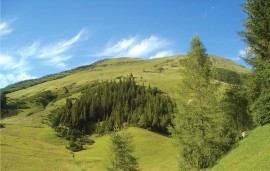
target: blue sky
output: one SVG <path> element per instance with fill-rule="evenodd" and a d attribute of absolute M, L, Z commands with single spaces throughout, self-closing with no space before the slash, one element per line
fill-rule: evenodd
<path fill-rule="evenodd" d="M 177 54 L 183 54 L 188 52 L 190 48 L 190 40 L 195 34 L 199 35 L 209 54 L 213 54 L 229 58 L 243 65 L 245 64 L 240 58 L 244 53 L 245 46 L 237 32 L 244 30 L 241 21 L 246 18 L 241 6 L 245 0 L 168 0 L 90 0 L 10 0 L 1 0 L 1 11 L 0 32 L 1 40 L 0 63 L 0 88 L 12 83 L 27 79 L 35 78 L 73 68 L 82 65 L 89 64 L 100 59 L 111 57 L 120 57 L 125 56 L 130 57 L 151 58 L 160 57 Z"/>

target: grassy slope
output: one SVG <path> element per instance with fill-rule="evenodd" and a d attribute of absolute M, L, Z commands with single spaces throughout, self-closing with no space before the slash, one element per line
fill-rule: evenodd
<path fill-rule="evenodd" d="M 91 146 L 86 150 L 76 153 L 74 160 L 69 151 L 65 149 L 66 141 L 56 137 L 53 130 L 45 124 L 46 120 L 46 115 L 52 110 L 64 104 L 64 98 L 50 104 L 43 112 L 38 106 L 34 106 L 30 109 L 23 110 L 19 115 L 4 119 L 2 122 L 6 124 L 6 128 L 1 129 L 1 169 L 6 170 L 102 170 L 102 160 L 104 160 L 105 153 L 108 141 L 108 136 L 98 137 L 95 144 Z M 132 73 L 136 77 L 136 81 L 140 84 L 151 85 L 157 87 L 166 92 L 174 98 L 178 99 L 177 85 L 181 80 L 181 74 L 178 70 L 179 68 L 172 65 L 177 64 L 180 59 L 187 57 L 183 55 L 149 60 L 125 58 L 112 59 L 101 62 L 93 69 L 86 69 L 59 79 L 36 85 L 7 95 L 12 100 L 21 99 L 45 90 L 59 91 L 63 86 L 70 87 L 74 82 L 76 87 L 79 87 L 97 80 L 109 80 L 114 79 L 119 76 L 126 76 Z M 136 128 L 132 128 L 128 130 L 134 135 L 135 143 L 137 147 L 135 154 L 140 158 L 140 165 L 143 170 L 176 170 L 177 167 L 169 138 L 144 130 Z M 245 69 L 229 60 L 218 57 L 213 57 L 215 66 L 222 68 L 234 70 L 241 72 L 248 72 Z M 165 69 L 161 73 L 157 72 L 157 67 L 162 67 Z M 79 97 L 80 93 L 71 95 L 74 97 Z M 26 116 L 30 113 L 34 113 L 32 116 Z"/>
<path fill-rule="evenodd" d="M 29 127 L 18 125 L 6 125 L 7 128 L 1 129 L 1 169 L 4 170 L 104 170 L 104 163 L 108 157 L 107 153 L 109 142 L 109 135 L 96 138 L 94 145 L 88 146 L 88 149 L 75 153 L 75 158 L 73 158 L 71 152 L 64 148 L 65 141 L 55 136 L 55 135 L 52 129 L 48 127 L 38 128 Z M 167 137 L 139 128 L 128 128 L 128 130 L 134 137 L 134 142 L 136 146 L 135 156 L 139 157 L 139 165 L 142 170 L 174 170 L 177 166 L 173 149 L 171 146 L 171 139 Z"/>
<path fill-rule="evenodd" d="M 270 170 L 270 124 L 267 125 L 262 127 L 260 127 L 256 128 L 256 129 L 249 133 L 247 137 L 241 141 L 239 143 L 230 153 L 220 160 L 216 166 L 212 169 L 210 170 L 244 170 L 246 171 L 251 170 L 249 171 L 256 170 Z"/>

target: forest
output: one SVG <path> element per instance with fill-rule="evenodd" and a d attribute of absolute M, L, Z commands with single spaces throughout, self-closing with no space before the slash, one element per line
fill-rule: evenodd
<path fill-rule="evenodd" d="M 105 134 L 116 130 L 120 130 L 128 126 L 135 126 L 147 129 L 164 134 L 168 134 L 167 128 L 170 123 L 171 125 L 171 117 L 175 107 L 175 102 L 166 94 L 156 88 L 152 88 L 149 84 L 149 87 L 137 85 L 132 74 L 127 77 L 121 78 L 117 80 L 104 82 L 94 87 L 90 87 L 84 91 L 83 95 L 79 99 L 71 98 L 67 98 L 65 104 L 62 108 L 55 109 L 49 116 L 52 126 L 59 133 L 57 134 L 70 140 L 73 138 L 77 139 L 79 134 L 80 135 L 92 133 Z"/>

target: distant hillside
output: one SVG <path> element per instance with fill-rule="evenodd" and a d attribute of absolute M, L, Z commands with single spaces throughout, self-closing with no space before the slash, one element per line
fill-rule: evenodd
<path fill-rule="evenodd" d="M 186 58 L 186 55 L 176 55 L 176 56 L 153 59 L 125 58 L 118 58 L 102 60 L 95 63 L 91 65 L 83 66 L 67 71 L 42 77 L 37 79 L 29 80 L 24 81 L 10 85 L 3 89 L 1 91 L 9 93 L 11 98 L 16 98 L 22 95 L 32 94 L 37 92 L 41 90 L 56 90 L 61 87 L 66 87 L 68 88 L 74 86 L 79 87 L 89 83 L 95 80 L 108 80 L 115 79 L 116 77 L 129 75 L 132 72 L 135 77 L 143 79 L 137 79 L 138 82 L 147 82 L 159 86 L 164 87 L 164 89 L 169 89 L 163 86 L 167 83 L 164 83 L 160 78 L 164 78 L 164 81 L 175 81 L 179 79 L 178 68 L 182 64 L 181 60 Z M 213 63 L 216 68 L 221 68 L 232 72 L 243 73 L 249 72 L 249 70 L 240 65 L 239 65 L 228 59 L 211 55 L 210 56 L 212 59 Z M 158 83 L 154 78 L 159 79 Z"/>
<path fill-rule="evenodd" d="M 99 62 L 105 61 L 103 60 L 102 60 L 95 63 L 88 65 L 81 66 L 73 69 L 61 72 L 60 73 L 47 75 L 43 77 L 35 79 L 26 80 L 22 81 L 9 85 L 4 88 L 0 89 L 5 93 L 9 93 L 23 89 L 39 84 L 50 81 L 62 78 L 71 74 L 84 70 L 88 68 L 93 68 Z"/>

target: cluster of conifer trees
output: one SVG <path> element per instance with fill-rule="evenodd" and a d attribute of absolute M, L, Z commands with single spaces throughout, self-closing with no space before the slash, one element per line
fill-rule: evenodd
<path fill-rule="evenodd" d="M 94 129 L 100 134 L 107 133 L 117 128 L 121 128 L 126 124 L 140 127 L 163 133 L 167 133 L 167 127 L 171 122 L 171 115 L 173 112 L 175 105 L 171 98 L 156 88 L 152 88 L 150 85 L 147 87 L 137 85 L 132 74 L 129 77 L 109 82 L 105 82 L 95 87 L 88 88 L 79 99 L 72 99 L 70 98 L 66 100 L 66 105 L 60 109 L 54 110 L 51 115 L 50 118 L 52 122 L 52 126 L 59 130 L 59 127 L 76 129 L 83 133 L 89 132 Z"/>

